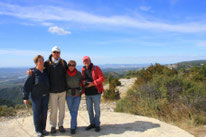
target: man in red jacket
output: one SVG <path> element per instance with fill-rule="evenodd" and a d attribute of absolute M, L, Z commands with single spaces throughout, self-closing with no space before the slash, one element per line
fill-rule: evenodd
<path fill-rule="evenodd" d="M 91 63 L 91 61 L 90 57 L 86 56 L 84 56 L 83 59 L 83 64 L 86 65 L 82 68 L 83 82 L 84 87 L 85 87 L 83 92 L 85 92 L 86 98 L 86 103 L 90 121 L 90 124 L 87 128 L 86 126 L 86 130 L 91 130 L 89 129 L 95 128 L 95 131 L 98 132 L 100 131 L 100 109 L 101 93 L 104 91 L 103 86 L 104 79 L 105 79 L 103 74 L 101 70 L 98 66 L 93 65 L 93 63 Z M 95 114 L 94 116 L 94 111 L 95 109 Z M 93 111 L 93 107 L 94 105 L 94 110 Z"/>

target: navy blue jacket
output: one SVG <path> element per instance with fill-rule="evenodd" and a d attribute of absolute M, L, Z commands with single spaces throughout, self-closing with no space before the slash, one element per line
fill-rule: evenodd
<path fill-rule="evenodd" d="M 22 94 L 23 92 L 23 98 L 24 100 L 28 100 L 29 98 L 30 92 L 31 94 L 31 98 L 37 98 L 43 95 L 47 95 L 49 94 L 50 86 L 49 82 L 48 73 L 45 68 L 43 71 L 44 72 L 39 71 L 38 69 L 34 68 L 33 71 L 32 75 L 29 75 L 26 80 L 24 84 Z"/>

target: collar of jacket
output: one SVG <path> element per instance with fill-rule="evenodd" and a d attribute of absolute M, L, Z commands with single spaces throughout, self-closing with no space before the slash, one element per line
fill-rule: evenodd
<path fill-rule="evenodd" d="M 68 69 L 67 70 L 67 74 L 72 77 L 76 75 L 77 71 L 76 67 L 72 72 Z"/>

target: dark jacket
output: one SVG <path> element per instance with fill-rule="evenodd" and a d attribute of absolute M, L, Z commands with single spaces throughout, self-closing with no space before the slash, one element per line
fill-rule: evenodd
<path fill-rule="evenodd" d="M 31 94 L 31 98 L 37 98 L 43 95 L 47 95 L 49 94 L 49 90 L 50 88 L 48 74 L 46 70 L 44 68 L 43 72 L 40 72 L 38 69 L 34 68 L 33 71 L 32 75 L 29 75 L 26 80 L 23 87 L 23 98 L 24 100 L 28 100 L 29 98 L 30 92 Z"/>
<path fill-rule="evenodd" d="M 66 80 L 66 76 L 67 64 L 65 60 L 61 59 L 58 63 L 54 63 L 52 60 L 52 55 L 50 55 L 49 59 L 46 61 L 44 65 L 46 70 L 48 71 L 50 86 L 50 93 L 60 93 L 66 91 L 67 87 Z"/>

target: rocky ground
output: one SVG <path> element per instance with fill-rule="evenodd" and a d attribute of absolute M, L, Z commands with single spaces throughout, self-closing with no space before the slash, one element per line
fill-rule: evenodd
<path fill-rule="evenodd" d="M 103 111 L 101 113 L 101 131 L 96 133 L 93 129 L 89 131 L 85 131 L 85 127 L 90 124 L 89 123 L 88 115 L 86 111 L 79 111 L 78 120 L 78 127 L 75 135 L 73 136 L 80 137 L 135 137 L 188 137 L 192 137 L 194 136 L 177 127 L 167 124 L 156 119 L 139 116 L 128 114 L 119 113 Z M 8 121 L 2 122 L 0 124 L 0 130 L 1 132 L 0 137 L 35 137 L 35 133 L 34 129 L 32 116 L 29 116 L 29 117 L 13 119 Z M 70 116 L 68 110 L 65 115 L 64 126 L 67 132 L 63 134 L 58 131 L 55 135 L 49 135 L 48 137 L 56 136 L 60 137 L 71 136 L 70 131 Z M 45 129 L 49 130 L 50 129 L 49 124 L 49 119 L 47 122 L 47 128 Z"/>

